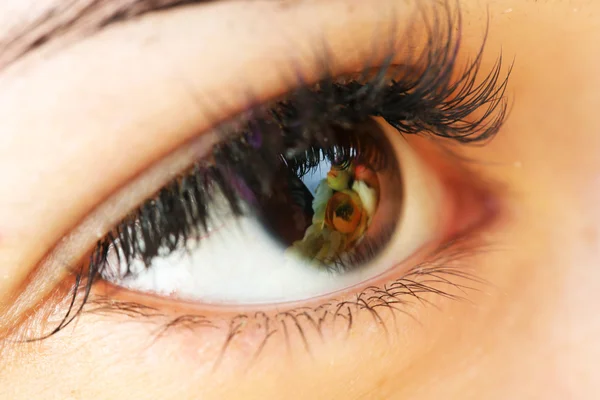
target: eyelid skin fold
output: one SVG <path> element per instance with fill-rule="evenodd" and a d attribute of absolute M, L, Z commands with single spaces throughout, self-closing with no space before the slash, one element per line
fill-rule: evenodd
<path fill-rule="evenodd" d="M 2 173 L 0 187 L 11 188 L 10 196 L 0 196 L 0 232 L 4 232 L 0 258 L 0 275 L 8 277 L 0 282 L 0 309 L 8 315 L 8 306 L 27 310 L 57 283 L 49 277 L 20 299 L 18 306 L 12 302 L 22 289 L 33 269 L 44 257 L 50 270 L 64 269 L 59 257 L 49 254 L 51 248 L 93 208 L 147 167 L 219 120 L 247 107 L 249 101 L 258 102 L 284 92 L 289 85 L 294 85 L 300 71 L 303 80 L 314 80 L 320 52 L 313 49 L 326 41 L 328 52 L 335 63 L 330 65 L 332 73 L 355 72 L 364 66 L 364 59 L 371 55 L 375 32 L 381 31 L 382 7 L 394 10 L 393 24 L 403 25 L 412 14 L 389 0 L 367 4 L 360 1 L 332 1 L 313 3 L 303 3 L 287 8 L 267 2 L 255 2 L 251 8 L 241 3 L 225 3 L 147 16 L 137 21 L 113 27 L 80 43 L 50 54 L 41 63 L 35 54 L 5 71 L 0 77 L 0 118 L 4 132 L 0 140 L 0 169 L 9 172 L 18 154 L 27 154 L 31 161 L 18 174 Z M 231 22 L 227 31 L 214 23 L 223 12 Z M 10 326 L 15 318 L 3 318 L 0 328 Z M 27 215 L 10 212 L 19 203 Z M 197 39 L 217 35 L 220 43 Z M 69 204 L 58 212 L 53 208 Z M 347 31 L 346 26 L 361 27 Z M 55 177 L 64 176 L 67 182 Z"/>

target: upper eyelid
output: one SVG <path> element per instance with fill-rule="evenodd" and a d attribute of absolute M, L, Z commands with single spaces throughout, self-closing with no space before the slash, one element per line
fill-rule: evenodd
<path fill-rule="evenodd" d="M 27 154 L 36 159 L 45 160 L 49 149 L 56 150 L 51 159 L 62 159 L 60 165 L 68 165 L 70 154 L 65 155 L 53 140 L 57 135 L 35 136 L 45 121 L 51 121 L 45 126 L 52 126 L 65 142 L 79 143 L 82 150 L 93 151 L 86 160 L 79 159 L 72 161 L 72 171 L 94 170 L 110 147 L 99 141 L 99 137 L 105 138 L 107 143 L 132 143 L 120 145 L 125 149 L 144 144 L 146 148 L 140 148 L 124 161 L 143 155 L 146 161 L 138 160 L 137 164 L 122 165 L 125 172 L 119 172 L 120 178 L 107 182 L 107 176 L 114 176 L 116 164 L 103 166 L 105 175 L 98 180 L 93 176 L 87 176 L 79 185 L 74 181 L 70 192 L 65 192 L 51 186 L 29 185 L 21 180 L 18 186 L 7 181 L 6 186 L 19 188 L 14 197 L 30 198 L 35 193 L 45 193 L 48 204 L 71 204 L 70 220 L 63 218 L 60 222 L 52 220 L 52 215 L 43 209 L 38 210 L 39 215 L 32 214 L 30 219 L 23 221 L 30 225 L 21 230 L 27 234 L 30 242 L 24 241 L 20 248 L 15 249 L 18 265 L 39 265 L 39 271 L 54 271 L 55 280 L 45 275 L 43 286 L 41 281 L 35 289 L 39 296 L 29 292 L 25 298 L 37 299 L 52 288 L 58 279 L 59 269 L 64 271 L 65 253 L 50 249 L 61 238 L 54 236 L 58 232 L 68 232 L 78 225 L 89 210 L 99 204 L 124 181 L 135 176 L 148 165 L 172 151 L 203 130 L 218 117 L 214 114 L 203 123 L 186 120 L 182 122 L 185 128 L 175 134 L 176 126 L 169 129 L 168 135 L 147 123 L 130 124 L 128 129 L 134 131 L 135 125 L 157 129 L 154 133 L 144 130 L 143 135 L 121 132 L 116 138 L 115 123 L 108 118 L 104 120 L 94 120 L 91 112 L 89 121 L 85 121 L 87 109 L 82 106 L 94 104 L 94 88 L 100 91 L 122 95 L 130 83 L 126 79 L 137 78 L 135 68 L 150 67 L 164 74 L 160 77 L 171 85 L 178 84 L 188 90 L 178 91 L 179 97 L 173 101 L 187 101 L 190 110 L 196 110 L 196 119 L 200 117 L 196 98 L 191 98 L 188 85 L 197 91 L 199 84 L 189 80 L 172 80 L 181 76 L 157 67 L 158 57 L 151 53 L 152 48 L 144 47 L 145 36 L 138 32 L 144 28 L 155 27 L 156 20 L 137 23 L 131 26 L 107 31 L 47 60 L 43 64 L 24 71 L 15 69 L 4 74 L 4 90 L 0 96 L 0 103 L 4 106 L 0 112 L 6 125 L 22 134 L 12 151 L 20 152 L 19 142 Z M 173 41 L 179 45 L 168 54 L 173 55 L 176 49 L 180 61 L 174 63 L 185 64 L 188 71 L 182 75 L 191 78 L 208 78 L 201 73 L 194 75 L 192 65 L 201 65 L 207 53 L 190 54 L 188 45 L 193 42 L 193 32 L 203 26 L 197 19 L 214 17 L 196 9 L 177 14 L 187 25 L 173 15 L 161 22 L 165 35 L 161 36 L 164 45 Z M 305 79 L 311 80 L 310 68 L 311 62 L 305 65 L 296 64 L 298 57 L 296 53 L 290 54 L 290 40 L 278 38 L 279 49 L 288 51 L 270 64 L 260 63 L 261 58 L 254 53 L 253 64 L 262 68 L 253 70 L 253 74 L 248 75 L 249 66 L 235 68 L 239 73 L 247 72 L 237 83 L 237 89 L 228 88 L 229 98 L 220 103 L 227 106 L 223 112 L 231 115 L 236 108 L 241 109 L 246 106 L 249 84 L 264 75 L 265 70 L 269 68 L 285 83 L 290 81 L 279 75 L 283 67 L 307 68 L 307 73 L 303 75 Z M 327 40 L 330 49 L 334 49 L 342 56 L 336 59 L 338 67 L 356 71 L 359 64 L 357 50 L 362 45 L 367 50 L 374 39 L 370 36 L 350 43 L 343 41 Z M 287 89 L 272 83 L 271 88 L 257 85 L 250 89 L 250 93 L 271 97 Z M 114 110 L 128 111 L 124 95 L 106 100 Z M 29 174 L 43 178 L 53 171 L 44 169 L 44 162 L 29 166 Z M 113 69 L 99 68 L 99 64 L 85 62 L 93 58 L 102 47 L 108 51 L 100 64 L 103 68 L 109 66 Z M 53 231 L 41 229 L 35 221 L 45 219 Z M 56 74 L 64 78 L 60 82 L 48 81 L 47 77 Z M 267 43 L 255 50 L 269 51 L 274 49 Z M 47 89 L 45 96 L 36 96 L 39 87 Z M 143 95 L 154 94 L 147 91 L 153 84 L 136 94 Z M 131 41 L 118 41 L 125 34 L 130 34 Z M 75 204 L 73 199 L 88 200 L 87 204 Z M 28 111 L 27 115 L 14 111 L 16 107 Z M 125 150 L 115 152 L 122 157 L 127 155 Z M 213 89 L 219 80 L 210 79 Z M 158 146 L 155 139 L 162 138 L 163 144 Z M 349 47 L 353 47 L 352 55 L 346 54 Z M 56 179 L 47 179 L 48 184 L 56 183 Z M 73 106 L 84 111 L 74 113 Z M 21 279 L 22 283 L 28 271 L 24 271 Z M 90 76 L 94 76 L 94 82 L 87 82 Z M 313 20 L 306 28 L 314 28 Z M 36 127 L 29 126 L 32 121 L 36 122 Z M 128 74 L 120 70 L 129 68 Z M 56 103 L 55 98 L 60 98 L 62 102 Z M 5 169 L 12 169 L 10 162 Z M 256 43 L 260 43 L 261 37 L 257 37 Z M 231 105 L 232 98 L 238 102 Z M 189 57 L 196 60 L 189 63 Z M 161 95 L 168 98 L 168 92 Z M 39 262 L 45 254 L 45 261 Z M 132 61 L 128 66 L 127 57 Z M 129 141 L 133 136 L 137 141 Z M 116 99 L 117 105 L 110 102 Z M 11 161 L 9 156 L 4 162 Z M 73 73 L 65 75 L 67 70 Z M 369 53 L 365 50 L 363 57 Z"/>

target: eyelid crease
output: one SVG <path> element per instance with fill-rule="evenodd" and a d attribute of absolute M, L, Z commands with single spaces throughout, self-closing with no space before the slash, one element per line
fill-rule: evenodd
<path fill-rule="evenodd" d="M 113 0 L 105 1 L 85 0 L 82 1 L 51 5 L 38 13 L 32 21 L 21 26 L 17 24 L 2 42 L 2 52 L 0 56 L 0 69 L 9 65 L 24 56 L 59 39 L 66 37 L 79 40 L 83 37 L 88 36 L 113 24 L 137 18 L 146 14 L 187 6 L 219 1 L 220 0 Z M 30 6 L 28 11 L 32 11 Z"/>

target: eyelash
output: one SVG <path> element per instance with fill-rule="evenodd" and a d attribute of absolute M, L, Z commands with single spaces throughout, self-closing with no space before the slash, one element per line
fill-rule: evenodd
<path fill-rule="evenodd" d="M 312 86 L 300 80 L 297 88 L 282 99 L 256 107 L 215 129 L 222 137 L 222 143 L 233 143 L 232 127 L 264 123 L 264 115 L 276 115 L 285 126 L 304 128 L 291 135 L 300 147 L 310 143 L 326 143 L 328 138 L 321 135 L 326 126 L 348 127 L 372 117 L 382 117 L 401 134 L 430 135 L 460 143 L 484 143 L 496 134 L 506 117 L 508 105 L 504 95 L 512 65 L 503 79 L 501 73 L 503 64 L 501 54 L 486 77 L 477 84 L 480 70 L 487 31 L 482 45 L 474 60 L 457 75 L 456 66 L 460 41 L 460 11 L 453 15 L 447 8 L 447 21 L 437 25 L 439 15 L 434 16 L 433 26 L 448 26 L 448 31 L 432 30 L 426 48 L 411 62 L 401 65 L 390 65 L 394 54 L 391 49 L 382 66 L 375 70 L 366 64 L 362 78 L 333 78 L 324 71 L 322 80 Z M 337 303 L 337 316 L 342 308 L 346 309 L 350 328 L 352 321 L 351 303 L 357 309 L 367 309 L 373 313 L 374 308 L 385 306 L 395 310 L 395 303 L 406 303 L 401 297 L 407 295 L 420 300 L 420 293 L 425 292 L 454 297 L 448 293 L 434 288 L 432 284 L 418 283 L 418 277 L 429 276 L 435 281 L 461 288 L 449 280 L 454 277 L 477 281 L 476 277 L 448 266 L 440 255 L 452 251 L 454 258 L 467 257 L 475 245 L 467 240 L 459 240 L 427 261 L 410 270 L 405 276 L 383 288 L 369 288 L 356 295 L 356 301 Z M 99 268 L 113 238 L 109 233 L 108 239 L 99 242 L 91 257 L 89 265 L 74 273 L 74 282 L 66 312 L 59 325 L 47 334 L 33 340 L 45 339 L 60 331 L 79 316 L 90 299 L 91 288 L 99 275 Z M 121 312 L 131 315 L 155 315 L 154 309 L 138 304 L 130 304 L 97 297 L 89 301 L 90 308 L 85 312 Z M 181 316 L 165 326 L 164 332 L 177 324 L 206 326 L 211 324 L 201 316 Z M 236 151 L 235 156 L 246 160 L 240 164 L 255 166 L 253 175 L 261 176 L 260 164 L 249 160 L 253 153 Z M 315 165 L 319 157 L 310 158 L 297 168 L 302 173 Z M 180 192 L 181 186 L 176 180 L 162 190 Z M 284 315 L 305 314 L 305 310 L 290 310 Z M 484 111 L 477 119 L 467 120 L 483 107 Z M 332 305 L 326 304 L 311 310 L 316 313 Z M 305 134 L 307 127 L 312 128 L 307 142 Z M 229 197 L 231 207 L 235 207 L 234 197 Z M 390 72 L 400 79 L 390 79 Z M 298 322 L 294 319 L 295 326 L 300 329 Z M 274 111 L 276 106 L 279 110 L 279 115 Z M 233 318 L 249 318 L 247 315 Z M 325 56 L 323 66 L 328 64 Z"/>

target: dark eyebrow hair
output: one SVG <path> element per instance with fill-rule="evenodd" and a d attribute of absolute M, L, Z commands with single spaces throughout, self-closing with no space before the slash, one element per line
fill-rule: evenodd
<path fill-rule="evenodd" d="M 223 1 L 224 0 L 77 0 L 73 1 L 65 0 L 56 0 L 57 4 L 15 31 L 8 32 L 5 40 L 0 41 L 0 69 L 5 67 L 21 57 L 59 37 L 69 36 L 75 38 L 81 38 L 92 34 L 112 24 L 138 17 L 144 14 L 190 5 Z"/>

